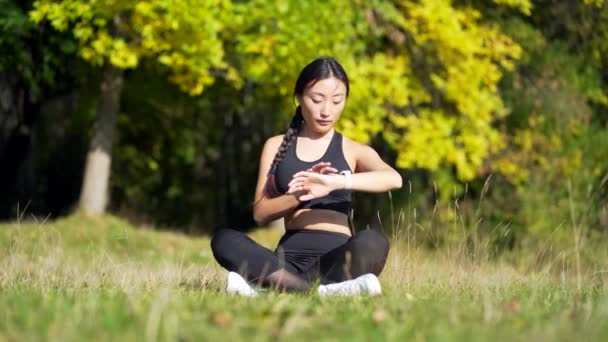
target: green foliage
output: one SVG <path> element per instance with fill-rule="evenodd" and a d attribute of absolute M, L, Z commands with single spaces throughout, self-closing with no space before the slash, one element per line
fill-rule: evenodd
<path fill-rule="evenodd" d="M 154 212 L 155 222 L 160 225 L 177 225 L 186 227 L 192 224 L 197 224 L 209 230 L 217 224 L 215 215 L 212 211 L 198 210 L 195 215 L 192 208 L 203 208 L 215 202 L 215 193 L 227 191 L 215 185 L 213 181 L 216 177 L 218 157 L 218 151 L 223 132 L 219 123 L 223 120 L 223 115 L 209 115 L 197 105 L 198 101 L 183 93 L 164 80 L 159 78 L 150 70 L 142 69 L 133 72 L 125 84 L 123 107 L 128 114 L 120 117 L 118 124 L 119 135 L 113 163 L 113 209 L 124 210 L 124 214 L 136 216 L 140 213 Z M 248 209 L 247 203 L 248 197 L 243 195 L 244 210 Z"/>
<path fill-rule="evenodd" d="M 434 19 L 431 7 L 421 9 L 412 3 L 396 7 L 391 1 L 377 1 L 373 3 L 334 1 L 305 2 L 278 1 L 253 1 L 234 4 L 233 22 L 221 34 L 226 52 L 226 61 L 232 67 L 225 76 L 228 82 L 209 89 L 203 101 L 212 103 L 205 110 L 210 113 L 234 113 L 242 121 L 268 119 L 272 128 L 264 137 L 285 128 L 286 114 L 291 115 L 293 106 L 289 96 L 298 70 L 305 64 L 320 55 L 335 55 L 344 65 L 351 78 L 352 95 L 339 127 L 349 137 L 365 142 L 380 134 L 397 154 L 397 164 L 403 168 L 423 168 L 448 175 L 455 165 L 459 177 L 466 179 L 473 177 L 494 146 L 500 146 L 500 138 L 489 126 L 502 109 L 494 85 L 500 77 L 501 64 L 507 68 L 518 52 L 517 47 L 495 29 L 478 21 L 474 11 L 451 8 L 445 11 L 443 19 Z M 147 170 L 146 164 L 170 168 L 173 163 L 160 157 L 166 150 L 185 149 L 198 155 L 200 160 L 210 160 L 204 155 L 206 150 L 220 150 L 221 139 L 205 139 L 208 147 L 203 147 L 202 136 L 221 134 L 223 128 L 216 126 L 217 133 L 200 128 L 197 135 L 189 128 L 200 127 L 198 123 L 187 127 L 180 126 L 178 136 L 195 136 L 188 147 L 174 145 L 169 138 L 156 142 L 157 149 L 127 147 L 121 154 L 121 160 L 142 160 L 128 164 L 135 174 L 141 172 L 147 176 L 137 178 L 139 182 L 151 181 L 139 184 L 127 179 L 116 185 L 125 187 L 125 198 L 145 198 L 149 190 L 165 187 L 158 200 L 141 201 L 165 203 L 168 194 L 187 194 L 192 187 L 188 181 L 166 180 L 176 176 L 160 176 L 168 170 Z M 248 207 L 251 197 L 236 190 L 240 202 L 233 202 L 236 207 Z M 452 27 L 445 28 L 438 22 L 454 15 L 460 18 Z M 414 40 L 405 45 L 399 39 L 411 34 L 410 27 L 417 27 Z M 452 175 L 442 185 L 442 193 L 451 193 Z M 211 99 L 227 96 L 237 99 L 228 104 Z M 422 66 L 435 75 L 431 81 L 426 74 L 415 71 Z M 182 167 L 191 169 L 177 177 L 192 177 L 191 164 L 185 163 Z M 470 44 L 462 48 L 453 41 L 471 39 Z M 171 128 L 169 123 L 163 131 L 152 135 L 161 138 Z M 505 48 L 502 53 L 488 49 L 489 45 Z M 256 155 L 246 157 L 255 167 Z M 156 112 L 161 117 L 172 116 L 169 112 Z M 448 68 L 452 60 L 463 64 Z M 207 115 L 204 120 L 220 123 Z M 258 168 L 245 166 L 253 174 Z M 182 205 L 187 197 L 179 197 Z M 245 183 L 251 190 L 253 182 Z M 163 106 L 171 106 L 169 99 Z M 386 44 L 377 46 L 384 39 Z M 176 154 L 168 159 L 176 160 Z M 252 131 L 254 137 L 260 134 Z"/>
<path fill-rule="evenodd" d="M 577 41 L 563 38 L 584 35 L 590 20 L 595 20 L 603 14 L 579 17 L 579 12 L 590 10 L 577 2 L 568 2 L 553 12 L 536 8 L 530 18 L 506 15 L 504 20 L 491 8 L 484 8 L 486 16 L 501 26 L 502 30 L 521 46 L 522 54 L 517 66 L 513 71 L 506 73 L 499 86 L 502 101 L 508 114 L 494 123 L 505 143 L 484 164 L 483 177 L 461 186 L 450 193 L 452 199 L 439 196 L 439 200 L 433 204 L 428 198 L 437 199 L 419 186 L 421 201 L 413 200 L 420 211 L 433 211 L 436 222 L 423 224 L 433 238 L 433 246 L 444 248 L 446 242 L 468 236 L 474 246 L 487 243 L 495 246 L 498 253 L 504 253 L 504 249 L 517 249 L 521 245 L 543 249 L 547 246 L 566 248 L 573 245 L 576 236 L 598 238 L 607 232 L 606 210 L 608 201 L 605 178 L 608 173 L 607 155 L 608 134 L 601 120 L 596 120 L 606 112 L 606 85 L 601 64 Z M 443 172 L 433 173 L 432 181 L 440 189 L 451 189 L 450 175 Z M 455 229 L 445 228 L 442 223 L 454 223 Z M 438 222 L 442 229 L 432 228 Z"/>
<path fill-rule="evenodd" d="M 479 12 L 469 8 L 459 9 L 448 3 L 440 5 L 428 1 L 419 3 L 409 2 L 375 1 L 369 4 L 358 1 L 346 2 L 251 1 L 236 6 L 235 28 L 228 37 L 239 37 L 233 56 L 244 77 L 268 87 L 270 96 L 288 95 L 298 70 L 307 62 L 319 55 L 336 55 L 348 72 L 352 81 L 352 95 L 340 126 L 347 136 L 362 142 L 368 142 L 381 132 L 388 144 L 397 151 L 397 166 L 406 169 L 417 167 L 433 171 L 443 168 L 455 167 L 458 179 L 469 180 L 473 178 L 485 159 L 501 145 L 501 138 L 490 124 L 505 112 L 495 87 L 501 76 L 501 68 L 511 68 L 521 49 L 495 27 L 482 23 Z M 386 40 L 381 48 L 377 46 L 378 39 Z M 326 23 L 320 27 L 316 22 Z"/>
<path fill-rule="evenodd" d="M 502 4 L 519 9 L 522 13 L 529 16 L 533 7 L 532 1 L 530 0 L 493 0 L 494 3 L 498 4 Z"/>
<path fill-rule="evenodd" d="M 353 90 L 353 97 L 343 125 L 358 140 L 365 142 L 375 135 L 381 133 L 391 147 L 397 151 L 397 165 L 403 169 L 420 168 L 432 171 L 454 168 L 458 179 L 470 180 L 475 177 L 487 157 L 498 150 L 502 144 L 502 138 L 492 126 L 493 122 L 504 115 L 505 111 L 496 86 L 502 75 L 502 68 L 513 68 L 513 62 L 521 53 L 519 46 L 502 33 L 498 27 L 481 22 L 481 13 L 471 8 L 456 8 L 448 2 L 440 5 L 431 1 L 413 2 L 401 1 L 385 7 L 374 17 L 378 25 L 384 25 L 387 39 L 392 43 L 385 47 L 390 53 L 377 53 L 369 59 L 364 59 L 351 69 L 356 79 L 373 80 Z M 450 189 L 439 189 L 445 194 Z"/>
<path fill-rule="evenodd" d="M 70 56 L 75 52 L 76 46 L 74 40 L 59 34 L 42 34 L 43 28 L 38 27 L 28 19 L 27 12 L 21 8 L 26 6 L 16 1 L 6 0 L 0 0 L 0 50 L 4 52 L 0 56 L 0 74 L 17 76 L 31 94 L 30 101 L 40 101 L 44 91 L 57 83 L 57 74 L 64 71 L 64 56 Z"/>
<path fill-rule="evenodd" d="M 605 1 L 603 0 L 584 0 L 584 3 L 588 5 L 593 5 L 599 8 L 600 8 L 604 5 Z"/>
<path fill-rule="evenodd" d="M 581 54 L 567 43 L 543 34 L 540 30 L 520 19 L 506 21 L 503 25 L 508 33 L 523 45 L 525 52 L 517 71 L 507 76 L 502 85 L 504 99 L 512 112 L 503 122 L 503 131 L 507 132 L 508 147 L 492 161 L 492 168 L 502 173 L 516 190 L 508 197 L 516 205 L 507 205 L 505 200 L 497 198 L 490 200 L 489 207 L 510 208 L 503 214 L 526 239 L 542 241 L 552 240 L 568 246 L 573 240 L 573 230 L 582 223 L 588 228 L 579 234 L 594 236 L 607 230 L 602 214 L 607 199 L 602 194 L 602 180 L 608 169 L 607 157 L 608 133 L 593 120 L 594 113 L 607 105 L 605 87 L 598 64 L 590 63 L 589 54 Z M 498 183 L 499 189 L 510 185 Z M 507 194 L 498 190 L 499 197 Z"/>
<path fill-rule="evenodd" d="M 4 53 L 0 55 L 0 72 L 7 72 L 17 63 L 16 69 L 25 75 L 32 86 L 37 85 L 33 80 L 31 60 L 31 56 L 27 54 L 25 38 L 33 29 L 35 25 L 29 21 L 25 13 L 22 12 L 15 2 L 6 0 L 0 1 L 0 45 L 3 51 L 9 51 L 10 47 L 16 52 L 16 56 L 13 54 Z"/>
<path fill-rule="evenodd" d="M 106 61 L 134 70 L 126 74 L 123 110 L 113 169 L 114 209 L 152 217 L 158 222 L 183 226 L 194 223 L 210 230 L 219 222 L 243 225 L 249 214 L 259 150 L 264 139 L 283 130 L 293 112 L 291 92 L 298 70 L 319 55 L 334 55 L 344 66 L 351 79 L 351 96 L 338 128 L 347 136 L 361 142 L 373 144 L 389 162 L 394 162 L 414 186 L 413 207 L 433 213 L 436 199 L 442 202 L 437 214 L 444 223 L 460 217 L 453 200 L 462 208 L 476 204 L 488 176 L 493 173 L 491 187 L 481 209 L 486 226 L 480 224 L 478 234 L 510 230 L 508 248 L 517 248 L 515 241 L 529 234 L 539 241 L 547 238 L 563 220 L 571 221 L 569 196 L 573 197 L 577 222 L 585 221 L 592 235 L 607 229 L 599 215 L 607 198 L 601 182 L 606 173 L 607 73 L 608 6 L 601 0 L 537 1 L 515 0 L 474 1 L 342 0 L 160 1 L 63 1 L 39 0 L 29 15 L 38 25 L 28 22 L 14 1 L 3 7 L 1 45 L 17 52 L 0 56 L 3 70 L 16 69 L 34 81 L 57 70 L 50 53 L 43 51 L 45 64 L 37 64 L 27 53 L 29 35 L 22 32 L 40 32 L 45 37 L 53 34 L 66 54 L 76 51 L 94 67 Z M 408 189 L 393 196 L 396 212 L 408 205 Z M 459 232 L 432 231 L 449 240 Z M 387 212 L 377 201 L 369 207 Z M 164 82 L 167 74 L 176 87 Z M 50 25 L 64 33 L 44 29 Z M 563 228 L 566 241 L 571 231 Z M 184 96 L 177 88 L 195 96 Z"/>
<path fill-rule="evenodd" d="M 94 65 L 102 65 L 106 60 L 120 68 L 135 68 L 141 59 L 152 59 L 165 66 L 171 71 L 171 79 L 183 90 L 193 95 L 202 94 L 203 88 L 213 83 L 212 69 L 225 70 L 227 66 L 223 60 L 223 52 L 222 41 L 217 37 L 229 20 L 230 2 L 226 0 L 204 1 L 183 0 L 125 1 L 40 0 L 34 2 L 34 8 L 30 13 L 31 19 L 35 22 L 49 21 L 54 28 L 60 31 L 70 30 L 73 35 L 79 42 L 79 55 Z"/>

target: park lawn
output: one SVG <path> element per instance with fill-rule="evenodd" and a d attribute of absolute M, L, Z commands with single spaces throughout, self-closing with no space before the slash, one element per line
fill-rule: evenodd
<path fill-rule="evenodd" d="M 128 222 L 112 216 L 93 218 L 82 215 L 50 222 L 13 223 L 0 225 L 0 307 L 0 340 L 14 341 L 35 340 L 172 340 L 197 341 L 214 339 L 255 341 L 287 338 L 298 340 L 481 340 L 485 341 L 540 340 L 606 340 L 608 336 L 608 298 L 605 294 L 605 274 L 586 275 L 579 289 L 571 271 L 555 276 L 553 272 L 531 271 L 500 260 L 478 262 L 410 248 L 400 239 L 393 240 L 391 253 L 385 271 L 380 278 L 385 292 L 381 297 L 321 298 L 314 294 L 288 294 L 269 291 L 256 298 L 235 297 L 223 294 L 226 272 L 214 264 L 207 237 L 195 237 L 132 226 Z M 250 235 L 272 249 L 282 232 L 275 230 L 258 230 Z"/>

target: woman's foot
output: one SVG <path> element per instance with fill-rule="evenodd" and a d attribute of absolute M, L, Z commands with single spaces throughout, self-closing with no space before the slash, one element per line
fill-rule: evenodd
<path fill-rule="evenodd" d="M 382 290 L 381 285 L 377 277 L 373 273 L 368 273 L 357 278 L 343 282 L 319 286 L 318 291 L 319 295 L 324 296 L 338 295 L 343 296 L 368 295 L 378 295 L 382 294 Z"/>
<path fill-rule="evenodd" d="M 235 272 L 229 272 L 227 282 L 226 292 L 232 294 L 236 294 L 244 296 L 254 297 L 258 295 L 258 291 L 252 286 L 239 274 Z"/>

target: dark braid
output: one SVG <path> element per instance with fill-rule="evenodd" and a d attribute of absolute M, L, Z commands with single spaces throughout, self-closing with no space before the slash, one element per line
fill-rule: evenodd
<path fill-rule="evenodd" d="M 298 106 L 290 124 L 283 138 L 283 140 L 276 153 L 267 176 L 266 188 L 266 192 L 271 198 L 280 195 L 276 187 L 275 178 L 275 174 L 278 164 L 284 157 L 287 150 L 291 144 L 297 137 L 303 122 L 303 116 L 301 110 L 301 106 Z"/>

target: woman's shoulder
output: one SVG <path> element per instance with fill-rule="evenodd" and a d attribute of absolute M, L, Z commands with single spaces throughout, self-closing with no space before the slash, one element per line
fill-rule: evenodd
<path fill-rule="evenodd" d="M 343 135 L 342 137 L 343 141 L 343 148 L 348 151 L 351 152 L 358 152 L 365 151 L 373 148 L 365 144 L 360 143 L 349 138 Z"/>
<path fill-rule="evenodd" d="M 264 145 L 265 150 L 266 149 L 277 150 L 281 144 L 283 140 L 284 134 L 279 135 L 273 136 L 267 139 Z"/>
<path fill-rule="evenodd" d="M 284 134 L 279 134 L 281 135 L 276 135 L 271 137 L 266 140 L 266 144 L 275 145 L 280 145 L 284 137 Z"/>

